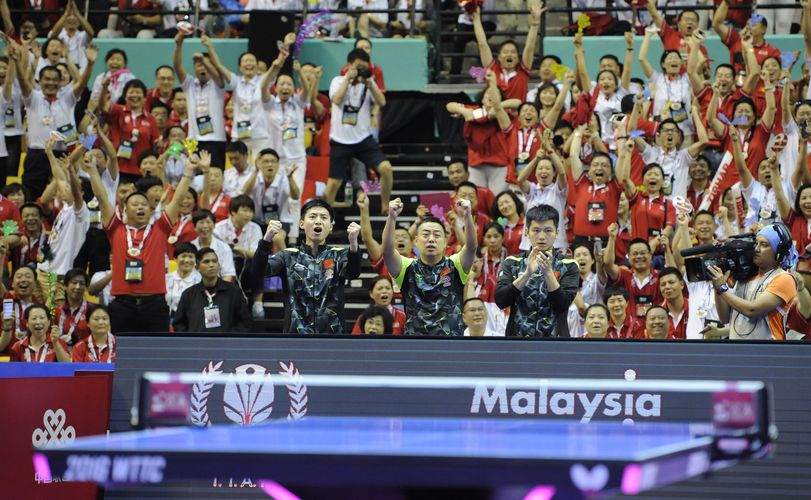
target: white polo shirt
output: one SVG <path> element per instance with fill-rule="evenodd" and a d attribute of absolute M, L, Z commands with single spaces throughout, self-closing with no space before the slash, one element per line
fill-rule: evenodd
<path fill-rule="evenodd" d="M 75 134 L 76 128 L 74 113 L 74 108 L 77 100 L 74 95 L 72 86 L 66 86 L 59 90 L 54 101 L 50 102 L 39 89 L 32 90 L 28 97 L 23 99 L 27 114 L 27 124 L 28 128 L 27 141 L 27 149 L 44 149 L 51 132 L 70 126 Z M 63 132 L 63 135 L 69 135 Z"/>
<path fill-rule="evenodd" d="M 113 179 L 108 169 L 104 169 L 101 174 L 102 183 L 105 189 L 105 192 L 110 203 L 115 204 L 117 189 L 120 177 L 114 180 Z M 94 196 L 91 202 L 96 206 L 92 209 L 88 207 L 90 227 L 98 229 L 104 229 L 101 220 L 100 208 L 97 204 L 99 200 Z"/>
<path fill-rule="evenodd" d="M 234 118 L 232 128 L 231 137 L 235 140 L 260 139 L 269 137 L 267 111 L 261 97 L 261 89 L 262 75 L 258 75 L 249 80 L 232 72 L 230 83 L 233 90 L 234 108 Z M 250 135 L 246 137 L 240 137 L 241 122 L 250 122 Z"/>
<path fill-rule="evenodd" d="M 108 95 L 111 103 L 116 103 L 123 94 L 123 89 L 127 82 L 128 82 L 137 78 L 130 71 L 119 75 L 116 80 L 116 82 L 111 81 L 108 87 Z M 97 99 L 100 97 L 103 80 L 112 73 L 110 71 L 106 71 L 98 75 L 94 81 L 91 93 L 91 99 Z"/>
<path fill-rule="evenodd" d="M 73 206 L 65 205 L 57 215 L 47 240 L 53 256 L 52 261 L 44 261 L 38 264 L 37 268 L 44 272 L 53 272 L 59 275 L 63 275 L 73 268 L 73 262 L 84 243 L 89 225 L 89 213 L 87 204 L 83 203 L 79 211 L 74 210 Z"/>
<path fill-rule="evenodd" d="M 201 281 L 201 274 L 194 268 L 188 277 L 182 279 L 176 270 L 166 274 L 166 301 L 172 314 L 176 311 L 182 294 L 185 290 Z"/>
<path fill-rule="evenodd" d="M 294 95 L 284 104 L 277 96 L 273 96 L 269 103 L 269 111 L 271 147 L 279 153 L 281 159 L 297 159 L 306 157 L 304 142 L 304 115 L 305 105 L 298 95 Z"/>
<path fill-rule="evenodd" d="M 696 160 L 689 153 L 689 148 L 676 149 L 670 152 L 665 152 L 661 147 L 647 145 L 641 154 L 646 164 L 657 163 L 661 166 L 666 180 L 670 179 L 671 185 L 671 193 L 669 197 L 671 199 L 676 196 L 686 197 L 687 189 L 691 180 L 689 176 L 689 166 Z"/>
<path fill-rule="evenodd" d="M 232 198 L 242 194 L 245 183 L 255 170 L 255 166 L 249 166 L 241 173 L 233 166 L 225 170 L 223 176 L 223 189 L 224 193 Z"/>
<path fill-rule="evenodd" d="M 204 142 L 211 141 L 217 141 L 222 142 L 226 140 L 224 117 L 224 109 L 225 89 L 220 87 L 210 78 L 204 85 L 196 78 L 187 73 L 187 78 L 180 84 L 187 98 L 188 128 L 187 136 Z M 213 132 L 205 135 L 200 135 L 197 123 L 197 117 L 208 116 L 211 120 Z"/>
<path fill-rule="evenodd" d="M 349 86 L 340 105 L 332 103 L 331 116 L 330 139 L 338 143 L 347 145 L 358 144 L 372 134 L 371 121 L 372 93 L 365 84 L 355 84 Z M 345 123 L 344 110 L 345 105 L 360 108 L 357 114 L 357 122 L 353 125 Z M 332 79 L 329 90 L 329 95 L 331 102 L 346 77 L 341 75 Z"/>
<path fill-rule="evenodd" d="M 219 239 L 227 244 L 231 245 L 235 248 L 245 250 L 251 252 L 255 252 L 259 242 L 263 236 L 261 229 L 258 224 L 251 221 L 238 233 L 232 222 L 230 217 L 217 223 L 213 233 L 214 237 Z"/>
<path fill-rule="evenodd" d="M 277 217 L 281 222 L 290 223 L 294 222 L 291 217 L 289 205 L 290 199 L 290 188 L 289 181 L 285 173 L 279 171 L 269 186 L 265 184 L 264 177 L 259 175 L 251 196 L 254 201 L 255 207 L 255 219 L 266 222 Z"/>
<path fill-rule="evenodd" d="M 67 46 L 71 59 L 79 70 L 82 71 L 88 63 L 86 56 L 85 51 L 89 43 L 89 39 L 86 32 L 78 29 L 71 37 L 66 29 L 62 29 L 57 37 Z M 50 32 L 48 36 L 52 36 Z"/>
<path fill-rule="evenodd" d="M 213 236 L 210 247 L 214 250 L 217 255 L 220 266 L 220 276 L 223 278 L 231 277 L 236 278 L 236 274 L 232 251 L 229 245 L 220 240 L 216 237 Z M 209 248 L 200 246 L 199 238 L 198 238 L 190 242 L 198 249 Z"/>

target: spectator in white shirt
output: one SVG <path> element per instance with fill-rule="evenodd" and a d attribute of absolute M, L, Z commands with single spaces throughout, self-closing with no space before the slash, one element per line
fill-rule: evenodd
<path fill-rule="evenodd" d="M 355 16 L 353 15 L 349 17 L 349 32 L 353 39 L 356 32 L 362 37 L 367 38 L 371 37 L 378 38 L 384 36 L 384 31 L 388 21 L 388 14 L 385 12 L 366 12 Z M 387 10 L 389 7 L 387 0 L 347 0 L 347 10 Z"/>
<path fill-rule="evenodd" d="M 248 266 L 256 251 L 258 245 L 263 236 L 261 228 L 253 221 L 254 215 L 254 202 L 248 195 L 240 195 L 231 199 L 229 206 L 229 218 L 217 223 L 214 230 L 214 237 L 232 246 L 233 252 L 242 258 L 235 262 L 238 275 L 242 276 L 242 270 Z M 264 312 L 262 304 L 262 290 L 258 290 L 254 295 L 252 313 L 255 318 L 264 318 Z"/>
<path fill-rule="evenodd" d="M 230 143 L 226 147 L 226 154 L 231 164 L 232 168 L 225 170 L 223 176 L 223 190 L 225 194 L 232 198 L 244 193 L 244 187 L 249 178 L 256 172 L 256 168 L 249 163 L 250 157 L 247 146 L 242 141 L 235 141 Z"/>
<path fill-rule="evenodd" d="M 39 74 L 39 89 L 34 89 L 33 80 L 29 77 L 27 64 L 23 62 L 24 53 L 22 47 L 12 45 L 11 51 L 27 114 L 28 132 L 26 136 L 28 150 L 24 164 L 23 183 L 29 190 L 34 198 L 38 198 L 48 182 L 50 174 L 50 163 L 44 151 L 46 143 L 53 132 L 58 132 L 64 139 L 55 144 L 55 149 L 62 151 L 79 140 L 74 115 L 74 106 L 83 93 L 89 79 L 98 52 L 92 45 L 86 49 L 88 63 L 80 78 L 72 86 L 59 89 L 60 73 L 55 67 L 49 66 L 42 69 Z"/>
<path fill-rule="evenodd" d="M 126 83 L 136 79 L 135 75 L 127 69 L 128 60 L 126 52 L 117 48 L 113 48 L 106 53 L 105 57 L 106 71 L 98 75 L 94 81 L 91 94 L 91 99 L 99 99 L 101 95 L 101 90 L 104 80 L 109 76 L 111 78 L 108 88 L 108 94 L 109 102 L 113 103 L 117 103 L 122 96 Z M 95 60 L 95 56 L 93 62 L 88 65 L 92 70 Z M 112 77 L 115 73 L 116 77 Z M 86 86 L 86 82 L 82 87 Z"/>
<path fill-rule="evenodd" d="M 506 321 L 503 314 L 495 305 L 496 317 L 500 316 L 500 321 L 491 321 L 490 316 L 494 311 L 488 311 L 487 305 L 480 297 L 472 297 L 465 300 L 463 307 L 463 320 L 466 327 L 462 336 L 504 336 L 506 329 Z"/>
<path fill-rule="evenodd" d="M 60 307 L 65 299 L 65 289 L 61 278 L 73 267 L 73 263 L 83 244 L 90 224 L 88 208 L 83 200 L 80 181 L 76 171 L 76 166 L 69 161 L 58 160 L 54 155 L 52 147 L 55 141 L 51 139 L 47 145 L 47 155 L 50 161 L 52 174 L 57 186 L 57 196 L 64 204 L 55 220 L 45 245 L 49 249 L 43 252 L 47 259 L 37 265 L 37 280 L 49 306 Z M 55 283 L 49 279 L 49 273 L 55 273 L 58 277 Z"/>
<path fill-rule="evenodd" d="M 387 100 L 369 71 L 370 57 L 363 49 L 353 49 L 347 57 L 349 68 L 344 76 L 337 76 L 331 81 L 329 93 L 332 104 L 332 118 L 330 130 L 330 171 L 324 198 L 333 205 L 338 189 L 347 177 L 353 158 L 357 158 L 365 164 L 366 168 L 375 170 L 379 176 L 381 184 L 381 212 L 387 214 L 393 178 L 392 168 L 372 134 L 372 102 L 384 108 Z"/>
<path fill-rule="evenodd" d="M 68 4 L 63 15 L 56 23 L 49 34 L 49 37 L 55 37 L 59 39 L 66 45 L 68 54 L 70 58 L 79 70 L 83 70 L 87 63 L 84 51 L 94 36 L 95 32 L 92 26 L 79 11 L 77 6 L 74 0 L 69 0 Z"/>
<path fill-rule="evenodd" d="M 166 275 L 166 288 L 167 290 L 166 299 L 171 315 L 176 311 L 182 294 L 186 289 L 201 281 L 201 276 L 196 267 L 196 254 L 197 250 L 191 243 L 180 243 L 175 247 L 174 256 L 177 266 L 176 270 Z"/>
<path fill-rule="evenodd" d="M 210 40 L 206 37 L 201 39 L 208 49 L 210 59 L 213 65 L 222 76 L 224 81 L 228 81 L 233 91 L 234 112 L 231 139 L 241 141 L 245 143 L 251 155 L 251 162 L 256 152 L 270 146 L 270 138 L 269 127 L 265 105 L 269 99 L 264 97 L 271 82 L 276 78 L 287 55 L 286 49 L 282 51 L 265 74 L 258 74 L 259 69 L 257 57 L 252 53 L 246 52 L 241 54 L 238 61 L 239 67 L 239 76 L 233 73 L 222 64 Z M 295 33 L 289 41 L 291 46 L 295 41 Z"/>
<path fill-rule="evenodd" d="M 261 151 L 257 157 L 257 169 L 245 184 L 244 193 L 253 199 L 255 208 L 255 219 L 264 225 L 271 220 L 281 220 L 284 229 L 277 234 L 274 243 L 278 245 L 286 241 L 286 234 L 290 233 L 296 219 L 292 218 L 291 201 L 300 199 L 300 189 L 295 179 L 295 173 L 299 167 L 294 164 L 285 169 L 280 168 L 280 160 L 275 150 L 271 149 L 266 149 Z"/>
<path fill-rule="evenodd" d="M 178 79 L 187 99 L 188 119 L 188 137 L 197 140 L 199 149 L 208 151 L 212 157 L 213 165 L 225 165 L 225 145 L 226 137 L 224 115 L 225 84 L 223 78 L 215 68 L 211 62 L 208 54 L 197 53 L 193 54 L 194 76 L 188 74 L 182 63 L 182 46 L 184 38 L 183 32 L 179 32 L 175 37 L 175 47 L 173 55 L 173 63 Z M 203 34 L 200 40 L 206 45 L 207 35 Z"/>
<path fill-rule="evenodd" d="M 193 214 L 192 219 L 198 238 L 189 242 L 198 249 L 209 248 L 213 248 L 217 254 L 220 265 L 220 275 L 225 281 L 234 282 L 236 279 L 236 274 L 232 250 L 230 246 L 212 235 L 215 228 L 215 216 L 208 210 L 202 209 L 197 211 Z"/>

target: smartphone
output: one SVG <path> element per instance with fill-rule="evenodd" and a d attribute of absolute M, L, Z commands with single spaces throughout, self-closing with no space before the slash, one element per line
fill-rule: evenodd
<path fill-rule="evenodd" d="M 811 135 L 811 130 L 809 130 L 809 124 L 807 120 L 802 120 L 799 124 L 801 135 L 803 139 L 808 139 Z"/>
<path fill-rule="evenodd" d="M 595 258 L 599 255 L 602 250 L 602 241 L 599 237 L 595 240 L 594 247 L 594 254 Z"/>
<path fill-rule="evenodd" d="M 3 317 L 5 318 L 9 318 L 13 315 L 14 303 L 13 299 L 4 299 L 3 302 Z"/>

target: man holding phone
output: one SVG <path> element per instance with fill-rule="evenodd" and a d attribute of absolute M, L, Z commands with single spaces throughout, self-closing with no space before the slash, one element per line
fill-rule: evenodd
<path fill-rule="evenodd" d="M 558 230 L 559 214 L 556 209 L 548 205 L 540 205 L 528 210 L 525 220 L 525 231 L 531 245 L 531 250 L 520 255 L 507 257 L 502 264 L 494 300 L 501 309 L 510 308 L 510 316 L 506 331 L 506 336 L 543 337 L 569 337 L 567 311 L 579 288 L 579 267 L 573 259 L 563 257 L 553 249 Z"/>

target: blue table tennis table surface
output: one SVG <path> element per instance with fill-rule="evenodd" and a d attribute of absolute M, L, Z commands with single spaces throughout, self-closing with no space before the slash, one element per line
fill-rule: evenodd
<path fill-rule="evenodd" d="M 205 428 L 173 428 L 123 433 L 78 439 L 66 448 L 72 451 L 90 451 L 134 453 L 258 454 L 484 458 L 534 460 L 583 460 L 641 462 L 665 455 L 708 446 L 712 443 L 712 436 L 697 435 L 695 424 L 596 422 L 585 424 L 571 421 L 450 418 L 308 417 L 300 421 L 275 422 L 251 426 L 216 426 Z"/>

